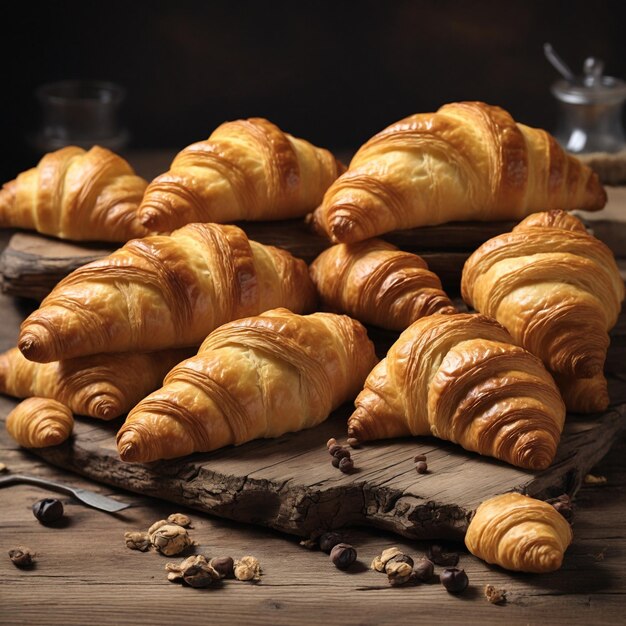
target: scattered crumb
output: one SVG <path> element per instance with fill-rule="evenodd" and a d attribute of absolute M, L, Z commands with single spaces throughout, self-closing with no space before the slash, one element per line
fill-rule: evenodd
<path fill-rule="evenodd" d="M 600 561 L 604 560 L 605 555 L 607 548 L 608 547 L 604 547 L 598 554 L 594 555 L 593 556 L 594 560 L 596 561 Z"/>
<path fill-rule="evenodd" d="M 312 539 L 306 539 L 299 542 L 299 545 L 307 549 L 311 550 L 315 550 L 319 548 L 318 542 Z"/>
<path fill-rule="evenodd" d="M 488 602 L 494 604 L 500 604 L 506 602 L 506 589 L 500 589 L 493 586 L 494 585 L 487 584 L 484 590 L 484 594 Z"/>
<path fill-rule="evenodd" d="M 4 472 L 8 471 L 8 468 L 6 464 L 0 462 L 0 473 L 4 473 Z"/>
<path fill-rule="evenodd" d="M 589 485 L 602 485 L 607 483 L 607 478 L 604 476 L 596 476 L 592 474 L 587 474 L 583 480 L 584 484 Z"/>

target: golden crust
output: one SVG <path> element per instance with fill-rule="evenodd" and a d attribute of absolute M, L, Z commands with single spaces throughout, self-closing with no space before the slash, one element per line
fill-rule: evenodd
<path fill-rule="evenodd" d="M 6 426 L 7 430 L 19 445 L 29 448 L 38 448 L 58 445 L 67 439 L 72 433 L 74 422 L 72 414 L 69 408 L 56 400 L 35 397 L 31 397 L 21 402 L 7 415 Z"/>
<path fill-rule="evenodd" d="M 527 469 L 545 469 L 553 461 L 565 417 L 565 407 L 553 380 L 538 359 L 513 343 L 509 333 L 495 321 L 484 315 L 460 314 L 437 314 L 420 319 L 403 332 L 382 361 L 368 375 L 363 389 L 355 401 L 356 410 L 348 420 L 348 435 L 362 441 L 392 437 L 433 435 L 459 444 L 469 450 L 494 457 Z"/>
<path fill-rule="evenodd" d="M 536 573 L 547 573 L 557 570 L 561 567 L 564 554 L 573 537 L 570 525 L 550 504 L 516 493 L 508 493 L 491 498 L 480 505 L 470 523 L 465 538 L 465 543 L 470 552 L 488 563 L 495 564 L 509 570 Z"/>
<path fill-rule="evenodd" d="M 147 227 L 158 232 L 167 232 L 191 222 L 231 222 L 241 220 L 273 220 L 300 217 L 318 206 L 326 189 L 345 168 L 326 150 L 282 132 L 278 127 L 261 117 L 224 123 L 215 130 L 207 140 L 190 145 L 180 152 L 173 161 L 169 171 L 151 181 L 139 210 L 140 221 Z"/>
<path fill-rule="evenodd" d="M 36 167 L 19 174 L 16 180 L 6 183 L 0 193 L 0 226 L 24 228 L 65 239 L 78 240 L 125 242 L 132 238 L 145 236 L 149 231 L 138 222 L 137 211 L 148 182 L 136 175 L 131 167 L 123 158 L 104 148 L 96 146 L 87 151 L 72 145 L 45 155 Z"/>
<path fill-rule="evenodd" d="M 445 105 L 435 113 L 417 114 L 397 122 L 376 135 L 359 149 L 346 172 L 330 186 L 312 219 L 315 230 L 326 233 L 333 242 L 349 243 L 363 240 L 392 230 L 437 224 L 458 220 L 506 220 L 519 219 L 533 212 L 549 209 L 568 209 L 599 210 L 606 204 L 606 193 L 595 174 L 578 160 L 567 154 L 547 132 L 517 124 L 504 109 L 479 102 L 463 102 Z"/>
<path fill-rule="evenodd" d="M 23 354 L 30 360 L 45 362 L 105 352 L 140 352 L 199 345 L 209 332 L 227 321 L 254 314 L 275 306 L 285 306 L 296 312 L 312 311 L 315 301 L 315 289 L 309 277 L 306 264 L 285 251 L 248 240 L 244 232 L 237 227 L 212 224 L 190 224 L 167 236 L 156 236 L 133 240 L 107 257 L 78 268 L 59 283 L 22 325 L 18 345 Z"/>
<path fill-rule="evenodd" d="M 462 295 L 465 301 L 479 311 L 495 318 L 510 331 L 515 341 L 541 358 L 549 370 L 559 375 L 559 380 L 571 410 L 578 411 L 584 403 L 574 399 L 575 394 L 564 390 L 574 385 L 574 381 L 566 382 L 565 378 L 589 378 L 601 375 L 609 343 L 609 331 L 617 321 L 624 296 L 624 285 L 612 253 L 606 245 L 586 232 L 580 220 L 562 211 L 538 213 L 525 219 L 510 232 L 489 240 L 471 255 L 464 266 L 461 284 Z M 599 406 L 597 402 L 587 406 Z"/>
<path fill-rule="evenodd" d="M 116 353 L 92 355 L 42 364 L 27 360 L 16 347 L 0 355 L 0 393 L 22 398 L 33 396 L 55 399 L 68 407 L 73 413 L 105 420 L 111 420 L 127 412 L 146 395 L 158 388 L 169 370 L 192 353 L 191 349 L 179 349 L 165 350 L 152 353 Z"/>
<path fill-rule="evenodd" d="M 367 374 L 376 362 L 374 347 L 360 323 L 346 316 L 323 313 L 301 316 L 281 308 L 225 324 L 211 333 L 202 345 L 197 355 L 181 363 L 167 375 L 163 387 L 142 400 L 129 414 L 117 437 L 118 449 L 123 460 L 141 462 L 178 457 L 197 451 L 208 451 L 232 444 L 238 445 L 256 438 L 277 437 L 285 433 L 315 426 L 325 420 L 333 410 L 356 395 Z"/>
<path fill-rule="evenodd" d="M 378 239 L 372 239 L 364 242 L 335 245 L 321 253 L 310 266 L 310 273 L 324 304 L 332 310 L 349 315 L 365 323 L 393 330 L 403 330 L 418 318 L 435 313 L 452 313 L 456 310 L 442 288 L 439 278 L 429 270 L 425 261 L 417 255 L 401 251 L 391 244 Z"/>

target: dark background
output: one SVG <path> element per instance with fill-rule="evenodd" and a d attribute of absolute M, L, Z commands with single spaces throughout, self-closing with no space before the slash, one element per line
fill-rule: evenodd
<path fill-rule="evenodd" d="M 33 92 L 42 83 L 69 78 L 102 79 L 118 82 L 128 90 L 121 116 L 132 137 L 129 149 L 178 148 L 207 137 L 220 122 L 241 117 L 265 116 L 290 133 L 338 151 L 351 151 L 381 128 L 413 112 L 434 110 L 445 102 L 479 99 L 508 109 L 517 121 L 553 130 L 558 108 L 549 90 L 558 75 L 543 56 L 543 43 L 549 41 L 575 71 L 580 72 L 586 56 L 602 57 L 608 74 L 626 79 L 626 1 L 585 2 L 408 0 L 253 2 L 240 1 L 96 2 L 85 1 L 13 5 L 13 16 L 4 20 L 0 45 L 3 49 L 2 154 L 0 165 L 3 181 L 35 163 L 39 156 L 26 139 L 39 125 L 40 111 Z"/>

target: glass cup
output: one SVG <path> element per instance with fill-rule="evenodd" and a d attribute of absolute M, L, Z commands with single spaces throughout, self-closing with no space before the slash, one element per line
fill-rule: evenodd
<path fill-rule="evenodd" d="M 42 127 L 35 137 L 35 145 L 41 152 L 49 152 L 71 144 L 87 149 L 97 144 L 113 151 L 120 151 L 127 145 L 129 137 L 128 131 L 119 127 L 119 109 L 125 97 L 125 88 L 113 83 L 102 81 L 66 80 L 42 85 L 36 89 L 35 93 L 42 109 Z"/>

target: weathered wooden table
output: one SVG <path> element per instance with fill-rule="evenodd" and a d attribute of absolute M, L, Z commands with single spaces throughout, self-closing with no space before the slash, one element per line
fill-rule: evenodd
<path fill-rule="evenodd" d="M 413 556 L 421 556 L 430 544 L 408 540 L 380 531 L 350 529 L 346 539 L 358 549 L 359 563 L 347 573 L 334 568 L 325 553 L 300 547 L 296 538 L 191 511 L 196 551 L 210 555 L 255 556 L 262 562 L 264 574 L 259 584 L 227 581 L 221 588 L 196 590 L 167 582 L 164 564 L 179 559 L 128 550 L 122 541 L 125 530 L 144 530 L 155 521 L 177 511 L 176 505 L 104 487 L 50 466 L 17 447 L 2 428 L 0 435 L 0 460 L 14 472 L 34 474 L 94 490 L 133 503 L 133 507 L 113 516 L 83 506 L 62 495 L 68 522 L 61 528 L 41 526 L 32 515 L 31 506 L 39 498 L 58 495 L 32 486 L 16 486 L 0 490 L 0 624 L 179 624 L 190 623 L 331 624 L 472 623 L 623 624 L 626 607 L 626 441 L 622 437 L 592 473 L 606 477 L 606 484 L 583 487 L 576 498 L 575 539 L 559 572 L 542 576 L 514 574 L 487 565 L 467 553 L 461 545 L 449 545 L 461 551 L 460 565 L 469 574 L 470 586 L 461 596 L 450 596 L 439 583 L 393 588 L 384 576 L 368 569 L 372 557 L 394 544 Z M 15 344 L 19 323 L 27 310 L 25 303 L 0 295 L 0 350 Z M 21 571 L 10 562 L 7 551 L 22 543 L 38 553 L 35 568 Z M 501 606 L 487 603 L 482 592 L 487 583 L 507 590 L 507 602 Z M 0 416 L 5 414 L 13 404 L 0 396 Z"/>

